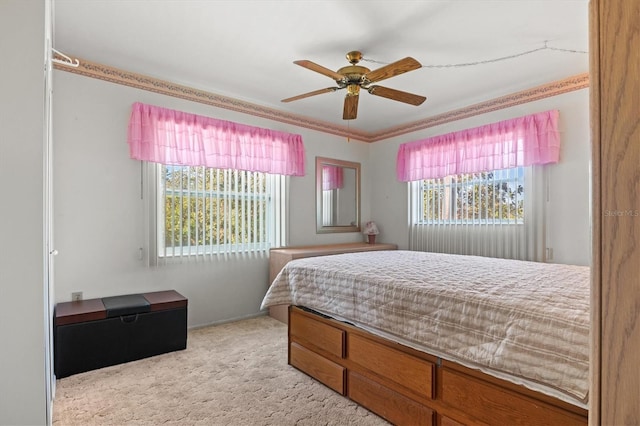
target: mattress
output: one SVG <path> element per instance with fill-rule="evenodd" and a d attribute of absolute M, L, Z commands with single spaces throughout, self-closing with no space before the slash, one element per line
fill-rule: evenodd
<path fill-rule="evenodd" d="M 394 250 L 343 254 L 300 259 L 289 262 L 277 276 L 263 299 L 262 308 L 284 304 L 304 306 L 343 321 L 349 322 L 370 332 L 442 358 L 470 367 L 585 408 L 588 400 L 589 348 L 589 301 L 590 267 L 435 253 Z"/>

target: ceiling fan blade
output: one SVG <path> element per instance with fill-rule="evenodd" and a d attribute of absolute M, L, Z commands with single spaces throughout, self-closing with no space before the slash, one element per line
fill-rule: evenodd
<path fill-rule="evenodd" d="M 343 75 L 336 72 L 313 62 L 308 60 L 298 60 L 293 63 L 303 67 L 319 73 L 329 77 L 337 81 L 341 81 L 345 78 Z"/>
<path fill-rule="evenodd" d="M 328 87 L 330 88 L 321 89 L 303 94 L 288 98 L 282 100 L 281 102 L 289 102 L 321 94 L 330 92 L 334 92 L 340 88 L 334 87 Z"/>
<path fill-rule="evenodd" d="M 423 103 L 426 99 L 426 97 L 402 91 L 381 86 L 374 85 L 367 89 L 369 93 L 375 95 L 417 106 Z"/>
<path fill-rule="evenodd" d="M 347 94 L 345 97 L 343 112 L 343 120 L 351 120 L 356 118 L 357 114 L 359 95 L 357 94 Z"/>
<path fill-rule="evenodd" d="M 422 66 L 418 61 L 410 57 L 405 58 L 384 66 L 375 70 L 371 71 L 364 75 L 364 78 L 371 83 L 376 82 L 398 75 L 421 68 Z"/>

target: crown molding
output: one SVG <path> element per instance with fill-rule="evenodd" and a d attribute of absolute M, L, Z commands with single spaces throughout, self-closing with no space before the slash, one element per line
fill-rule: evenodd
<path fill-rule="evenodd" d="M 546 98 L 589 87 L 589 73 L 584 73 L 511 94 L 450 111 L 413 122 L 390 128 L 375 133 L 372 142 L 378 141 L 408 133 L 478 115 Z"/>
<path fill-rule="evenodd" d="M 589 87 L 589 77 L 587 73 L 577 75 L 522 91 L 440 114 L 416 121 L 375 132 L 360 131 L 299 115 L 251 103 L 214 93 L 127 71 L 73 57 L 79 63 L 76 67 L 59 62 L 54 62 L 54 68 L 60 70 L 123 85 L 166 95 L 276 121 L 365 142 L 374 142 L 473 116 L 585 88 Z"/>

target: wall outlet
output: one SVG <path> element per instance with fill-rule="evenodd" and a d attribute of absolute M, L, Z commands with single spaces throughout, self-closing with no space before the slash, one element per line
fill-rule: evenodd
<path fill-rule="evenodd" d="M 72 297 L 72 301 L 81 301 L 83 298 L 83 293 L 81 292 L 73 292 L 71 296 Z"/>

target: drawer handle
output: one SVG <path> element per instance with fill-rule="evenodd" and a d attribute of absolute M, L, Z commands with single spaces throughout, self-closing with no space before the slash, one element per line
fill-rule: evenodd
<path fill-rule="evenodd" d="M 122 323 L 133 323 L 137 322 L 138 318 L 138 314 L 133 314 L 131 315 L 125 316 L 121 316 L 120 318 Z"/>

